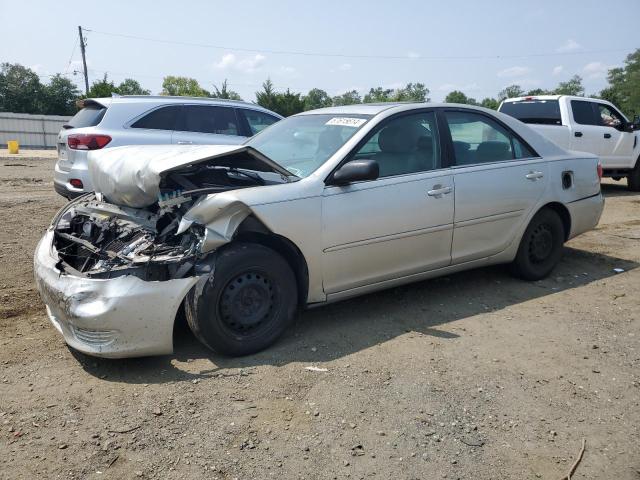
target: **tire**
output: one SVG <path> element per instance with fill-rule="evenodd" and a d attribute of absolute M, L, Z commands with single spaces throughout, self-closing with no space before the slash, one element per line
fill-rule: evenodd
<path fill-rule="evenodd" d="M 640 159 L 638 159 L 634 168 L 627 177 L 628 186 L 628 190 L 636 192 L 640 191 Z"/>
<path fill-rule="evenodd" d="M 220 251 L 215 262 L 213 275 L 206 280 L 200 294 L 196 296 L 196 291 L 200 290 L 198 284 L 188 295 L 185 304 L 185 311 L 188 323 L 195 336 L 208 347 L 221 354 L 231 356 L 241 356 L 255 353 L 273 344 L 282 334 L 294 319 L 297 307 L 297 286 L 294 274 L 288 264 L 278 253 L 262 245 L 247 243 L 232 244 Z"/>
<path fill-rule="evenodd" d="M 533 218 L 525 231 L 521 240 L 515 260 L 511 263 L 511 271 L 515 276 L 527 280 L 537 280 L 547 277 L 559 262 L 562 256 L 565 231 L 561 218 L 555 211 L 545 208 L 537 213 Z"/>

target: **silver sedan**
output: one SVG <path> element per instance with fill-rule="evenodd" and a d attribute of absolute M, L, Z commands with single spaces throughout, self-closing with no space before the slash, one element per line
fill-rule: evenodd
<path fill-rule="evenodd" d="M 269 346 L 283 333 L 301 307 L 324 304 L 386 288 L 467 269 L 505 262 L 514 274 L 530 281 L 548 276 L 560 259 L 565 241 L 596 226 L 604 206 L 599 181 L 601 169 L 597 156 L 563 150 L 514 118 L 485 109 L 459 105 L 421 104 L 350 105 L 307 112 L 279 121 L 241 146 L 141 146 L 121 147 L 90 153 L 89 169 L 96 192 L 74 200 L 57 214 L 35 253 L 35 276 L 50 319 L 71 346 L 93 356 L 120 357 L 171 353 L 173 347 L 172 330 L 177 313 L 184 308 L 189 325 L 202 343 L 225 355 L 247 355 Z"/>

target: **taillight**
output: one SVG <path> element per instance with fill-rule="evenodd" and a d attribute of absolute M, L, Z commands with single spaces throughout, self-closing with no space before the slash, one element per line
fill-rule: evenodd
<path fill-rule="evenodd" d="M 67 143 L 70 149 L 79 150 L 95 150 L 103 148 L 111 141 L 111 137 L 107 135 L 87 134 L 72 134 L 67 137 Z"/>
<path fill-rule="evenodd" d="M 74 179 L 70 179 L 69 182 L 74 188 L 82 189 L 83 187 L 83 183 L 80 179 L 72 178 Z"/>
<path fill-rule="evenodd" d="M 602 179 L 603 175 L 603 168 L 601 163 L 599 162 L 598 161 L 597 168 L 597 174 L 599 179 Z"/>

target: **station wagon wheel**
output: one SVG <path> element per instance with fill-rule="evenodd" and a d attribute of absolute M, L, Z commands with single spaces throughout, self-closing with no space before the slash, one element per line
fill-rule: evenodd
<path fill-rule="evenodd" d="M 537 213 L 532 219 L 522 237 L 516 257 L 511 265 L 511 270 L 514 275 L 527 280 L 539 280 L 549 275 L 561 258 L 565 234 L 564 226 L 558 213 L 551 209 L 545 208 Z"/>
<path fill-rule="evenodd" d="M 194 287 L 185 300 L 185 311 L 188 324 L 198 339 L 207 346 L 219 353 L 232 356 L 246 355 L 260 351 L 275 342 L 295 317 L 298 296 L 295 275 L 284 258 L 276 252 L 262 245 L 247 243 L 236 243 L 222 248 L 215 259 L 212 272 L 203 287 Z"/>

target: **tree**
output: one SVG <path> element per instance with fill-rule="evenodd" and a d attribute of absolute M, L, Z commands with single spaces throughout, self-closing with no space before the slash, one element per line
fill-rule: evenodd
<path fill-rule="evenodd" d="M 106 72 L 101 80 L 98 80 L 93 82 L 88 93 L 87 97 L 92 98 L 111 97 L 113 93 L 119 94 L 118 88 L 115 85 L 113 81 L 109 81 L 108 77 Z"/>
<path fill-rule="evenodd" d="M 44 88 L 38 76 L 34 71 L 19 64 L 2 63 L 0 66 L 0 111 L 4 111 L 18 113 L 41 113 L 43 110 L 43 92 Z"/>
<path fill-rule="evenodd" d="M 276 112 L 284 116 L 289 116 L 303 111 L 305 106 L 304 101 L 300 93 L 291 92 L 288 88 L 285 93 L 279 93 L 275 91 L 273 84 L 269 78 L 263 84 L 263 90 L 256 93 L 256 100 L 258 104 L 268 109 Z"/>
<path fill-rule="evenodd" d="M 420 83 L 408 83 L 404 88 L 396 89 L 392 97 L 394 102 L 395 101 L 428 102 L 431 100 L 428 97 L 430 91 L 424 84 Z"/>
<path fill-rule="evenodd" d="M 367 94 L 366 93 L 363 99 L 363 103 L 372 103 L 389 102 L 394 101 L 392 97 L 394 92 L 392 89 L 384 89 L 381 87 L 376 88 L 371 88 Z"/>
<path fill-rule="evenodd" d="M 59 74 L 55 74 L 51 79 L 48 85 L 45 85 L 43 91 L 43 109 L 41 113 L 55 115 L 61 115 L 68 116 L 73 115 L 78 111 L 75 103 L 80 95 L 80 93 L 75 83 Z"/>
<path fill-rule="evenodd" d="M 623 113 L 630 117 L 640 113 L 640 49 L 636 49 L 635 51 L 627 56 L 625 60 L 625 65 L 621 68 L 616 68 L 609 70 L 608 75 L 609 86 L 600 92 L 600 96 L 610 101 L 622 109 Z"/>
<path fill-rule="evenodd" d="M 304 98 L 304 110 L 311 110 L 319 108 L 328 107 L 332 105 L 332 100 L 329 96 L 326 91 L 316 88 L 314 88 L 308 92 L 308 93 Z"/>
<path fill-rule="evenodd" d="M 214 90 L 211 94 L 211 97 L 215 98 L 235 100 L 243 100 L 238 93 L 234 91 L 228 89 L 227 78 L 222 83 L 220 89 L 214 84 Z"/>
<path fill-rule="evenodd" d="M 256 93 L 256 103 L 267 109 L 274 111 L 277 106 L 277 94 L 275 91 L 272 81 L 268 78 L 262 85 L 262 90 Z"/>
<path fill-rule="evenodd" d="M 477 105 L 477 101 L 474 98 L 468 97 L 462 92 L 457 90 L 454 90 L 448 94 L 445 98 L 445 103 L 457 103 L 462 104 Z"/>
<path fill-rule="evenodd" d="M 340 95 L 333 97 L 333 105 L 336 106 L 358 104 L 362 101 L 360 96 L 356 90 L 351 90 Z"/>
<path fill-rule="evenodd" d="M 145 89 L 141 86 L 139 82 L 133 79 L 127 78 L 117 86 L 117 93 L 124 95 L 150 95 L 150 90 Z"/>
<path fill-rule="evenodd" d="M 584 96 L 584 88 L 582 84 L 582 78 L 578 75 L 574 75 L 571 79 L 565 82 L 560 82 L 556 88 L 553 93 L 559 95 L 569 95 Z"/>
<path fill-rule="evenodd" d="M 207 90 L 203 89 L 195 79 L 189 77 L 175 76 L 164 76 L 161 95 L 176 96 L 207 97 L 211 95 Z"/>
<path fill-rule="evenodd" d="M 480 106 L 490 109 L 495 110 L 499 107 L 499 103 L 500 103 L 497 99 L 486 97 L 488 98 L 484 98 L 480 103 Z"/>
<path fill-rule="evenodd" d="M 526 94 L 526 96 L 530 96 L 545 95 L 553 94 L 554 93 L 541 88 L 537 88 L 535 89 L 529 90 Z"/>
<path fill-rule="evenodd" d="M 506 87 L 498 93 L 498 100 L 501 101 L 507 98 L 519 97 L 523 96 L 525 92 L 522 89 L 519 85 L 511 85 Z"/>

